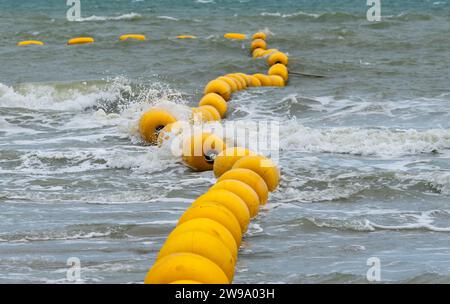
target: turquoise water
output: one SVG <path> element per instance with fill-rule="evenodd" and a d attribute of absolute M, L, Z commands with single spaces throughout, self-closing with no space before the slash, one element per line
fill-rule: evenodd
<path fill-rule="evenodd" d="M 245 235 L 237 266 L 235 283 L 257 283 L 366 282 L 367 258 L 379 257 L 383 282 L 450 282 L 449 245 L 450 215 L 450 92 L 448 86 L 450 71 L 450 5 L 448 1 L 382 1 L 382 23 L 369 23 L 366 18 L 366 1 L 81 1 L 82 22 L 67 22 L 65 1 L 27 1 L 0 2 L 0 282 L 66 282 L 67 258 L 78 257 L 81 261 L 83 282 L 126 283 L 141 282 L 165 239 L 191 201 L 206 190 L 215 180 L 211 172 L 193 173 L 167 151 L 144 145 L 135 130 L 141 113 L 152 104 L 167 104 L 175 109 L 195 105 L 205 84 L 217 76 L 233 72 L 253 73 L 267 71 L 266 62 L 249 58 L 248 43 L 232 42 L 221 38 L 226 31 L 250 34 L 262 29 L 269 33 L 269 45 L 289 53 L 291 70 L 330 75 L 325 79 L 291 77 L 288 87 L 255 89 L 236 94 L 230 104 L 229 121 L 280 120 L 280 164 L 283 182 Z M 150 40 L 143 43 L 118 43 L 118 36 L 125 33 L 145 33 Z M 65 44 L 69 38 L 81 35 L 94 36 L 96 44 L 70 47 Z M 18 48 L 14 44 L 23 39 L 38 39 L 46 42 L 46 46 Z M 175 35 L 196 34 L 197 40 L 175 40 Z"/>

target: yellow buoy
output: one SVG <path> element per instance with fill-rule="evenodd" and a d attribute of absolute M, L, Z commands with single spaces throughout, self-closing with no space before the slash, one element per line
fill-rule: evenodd
<path fill-rule="evenodd" d="M 204 203 L 188 208 L 182 215 L 179 220 L 178 225 L 182 224 L 193 219 L 206 218 L 216 221 L 226 227 L 233 237 L 235 241 L 238 249 L 240 245 L 242 237 L 242 233 L 239 222 L 231 211 L 225 207 L 217 203 L 209 202 L 211 203 L 205 202 Z"/>
<path fill-rule="evenodd" d="M 226 33 L 225 35 L 224 33 L 224 38 L 234 40 L 245 40 L 247 38 L 245 34 L 235 33 Z"/>
<path fill-rule="evenodd" d="M 219 95 L 227 101 L 230 99 L 231 93 L 231 89 L 227 82 L 226 82 L 222 80 L 215 79 L 215 80 L 210 81 L 206 86 L 204 90 L 205 95 L 209 93 L 215 93 Z"/>
<path fill-rule="evenodd" d="M 170 234 L 167 239 L 168 241 L 170 238 L 188 231 L 201 231 L 209 234 L 215 237 L 221 241 L 230 251 L 235 259 L 237 259 L 238 248 L 235 240 L 233 236 L 229 230 L 222 224 L 214 220 L 207 218 L 197 218 L 185 222 L 175 228 Z"/>
<path fill-rule="evenodd" d="M 276 165 L 269 159 L 263 156 L 255 156 L 247 156 L 240 159 L 233 165 L 233 169 L 243 168 L 245 169 L 249 169 L 259 174 L 264 180 L 267 186 L 269 191 L 274 191 L 277 187 L 279 183 L 280 174 L 278 169 Z"/>
<path fill-rule="evenodd" d="M 198 104 L 200 106 L 202 106 L 209 105 L 214 107 L 219 113 L 222 118 L 226 116 L 228 107 L 226 101 L 219 95 L 215 93 L 209 93 L 201 98 Z"/>
<path fill-rule="evenodd" d="M 288 74 L 288 70 L 286 66 L 282 64 L 279 63 L 277 64 L 272 65 L 268 71 L 268 75 L 276 75 L 280 76 L 285 80 L 283 81 L 288 81 L 289 76 Z"/>
<path fill-rule="evenodd" d="M 123 34 L 125 35 L 121 35 L 119 38 L 120 41 L 133 40 L 145 41 L 146 40 L 146 36 L 141 34 Z"/>
<path fill-rule="evenodd" d="M 252 55 L 253 58 L 259 58 L 264 56 L 265 52 L 265 50 L 261 48 L 257 48 L 253 50 Z"/>
<path fill-rule="evenodd" d="M 248 88 L 247 87 L 247 83 L 245 79 L 241 76 L 235 73 L 231 73 L 233 74 L 228 74 L 224 76 L 229 77 L 234 79 L 238 82 L 240 83 L 240 90 Z"/>
<path fill-rule="evenodd" d="M 214 173 L 217 178 L 227 171 L 230 170 L 236 161 L 243 157 L 256 154 L 251 151 L 242 147 L 232 147 L 225 149 L 220 153 L 219 153 L 215 159 L 213 167 Z"/>
<path fill-rule="evenodd" d="M 187 252 L 197 254 L 210 260 L 220 267 L 224 272 L 231 283 L 234 275 L 234 267 L 236 262 L 228 248 L 218 239 L 208 234 L 201 231 L 188 231 L 170 238 L 165 243 L 158 254 L 157 261 L 172 254 L 182 252 Z"/>
<path fill-rule="evenodd" d="M 221 116 L 218 110 L 214 107 L 210 105 L 203 105 L 198 107 L 199 109 L 208 111 L 209 112 L 211 116 L 211 120 L 214 121 L 219 121 L 221 120 Z M 280 76 L 275 76 L 278 77 Z"/>
<path fill-rule="evenodd" d="M 259 32 L 255 33 L 252 37 L 252 41 L 253 40 L 259 39 L 266 40 L 267 37 L 265 33 L 263 32 Z"/>
<path fill-rule="evenodd" d="M 246 77 L 243 76 L 242 73 L 232 73 L 234 74 L 229 74 L 227 75 L 231 75 L 235 76 L 235 80 L 237 76 L 240 81 L 244 89 L 246 89 L 248 85 L 247 86 L 247 81 Z"/>
<path fill-rule="evenodd" d="M 279 52 L 275 52 L 270 55 L 267 60 L 269 66 L 272 66 L 279 63 L 284 65 L 287 66 L 288 64 L 288 57 L 285 53 L 281 52 L 277 51 Z"/>
<path fill-rule="evenodd" d="M 175 37 L 178 39 L 195 39 L 198 37 L 191 35 L 180 35 Z"/>
<path fill-rule="evenodd" d="M 195 122 L 205 122 L 212 121 L 213 119 L 213 117 L 211 113 L 207 109 L 198 107 L 195 107 L 191 109 L 192 111 L 192 120 Z"/>
<path fill-rule="evenodd" d="M 200 106 L 196 108 L 192 108 L 194 121 L 201 121 L 205 122 L 212 121 L 220 121 L 221 117 L 220 118 L 220 114 L 214 107 L 207 105 L 203 106 Z M 198 115 L 200 117 L 194 117 Z"/>
<path fill-rule="evenodd" d="M 231 90 L 239 91 L 243 89 L 242 83 L 241 83 L 240 79 L 237 79 L 233 77 L 228 76 L 231 75 L 229 74 L 226 76 L 222 76 L 217 79 L 226 78 L 228 83 L 234 83 L 229 86 L 233 89 Z"/>
<path fill-rule="evenodd" d="M 273 86 L 272 81 L 268 75 L 258 73 L 253 75 L 254 76 L 260 81 L 262 86 Z"/>
<path fill-rule="evenodd" d="M 238 169 L 233 169 L 226 172 L 218 178 L 218 182 L 221 181 L 230 179 L 242 181 L 252 187 L 258 195 L 260 203 L 265 204 L 268 198 L 268 189 L 267 185 L 262 177 L 256 172 L 249 169 L 240 168 Z"/>
<path fill-rule="evenodd" d="M 75 37 L 77 38 L 73 38 L 69 40 L 68 40 L 67 44 L 69 45 L 86 44 L 93 43 L 95 42 L 94 38 L 90 37 Z"/>
<path fill-rule="evenodd" d="M 36 45 L 40 45 L 40 46 L 44 45 L 44 42 L 36 40 L 27 40 L 25 41 L 21 41 L 17 43 L 17 46 L 21 46 Z"/>
<path fill-rule="evenodd" d="M 285 86 L 285 82 L 283 78 L 281 76 L 277 75 L 269 75 L 269 79 L 270 78 L 272 82 L 272 86 L 283 87 Z"/>
<path fill-rule="evenodd" d="M 267 50 L 267 44 L 264 40 L 260 39 L 255 39 L 257 40 L 253 40 L 251 44 L 251 51 L 253 52 L 255 49 L 260 48 L 265 50 L 266 48 Z"/>
<path fill-rule="evenodd" d="M 205 171 L 212 170 L 215 158 L 222 150 L 226 148 L 224 141 L 215 135 L 208 133 L 197 133 L 183 140 L 182 158 L 185 164 L 191 168 L 197 171 Z"/>
<path fill-rule="evenodd" d="M 221 189 L 227 190 L 232 192 L 238 196 L 244 201 L 248 208 L 250 213 L 250 217 L 254 217 L 258 214 L 260 202 L 259 203 L 259 198 L 256 192 L 248 185 L 240 181 L 236 180 L 228 179 L 229 180 L 224 180 L 217 183 L 208 190 L 209 191 Z"/>
<path fill-rule="evenodd" d="M 171 114 L 165 110 L 154 108 L 143 114 L 140 120 L 139 126 L 140 134 L 143 139 L 151 144 L 155 145 L 157 142 L 158 136 L 160 132 L 163 128 L 169 124 L 173 123 L 178 120 Z"/>
<path fill-rule="evenodd" d="M 235 74 L 242 77 L 240 78 L 243 78 L 245 82 L 246 80 L 246 87 L 249 87 L 251 85 L 251 81 L 249 75 L 248 75 L 244 73 L 237 73 Z"/>
<path fill-rule="evenodd" d="M 231 90 L 231 93 L 233 93 L 239 90 L 239 88 L 237 84 L 235 79 L 229 77 L 223 76 L 221 76 L 216 79 L 224 81 L 230 86 Z"/>
<path fill-rule="evenodd" d="M 181 285 L 188 284 L 202 284 L 201 282 L 190 280 L 177 280 L 179 281 L 175 281 L 168 284 L 183 284 Z"/>
<path fill-rule="evenodd" d="M 185 121 L 176 121 L 176 122 L 168 124 L 159 132 L 157 140 L 158 146 L 162 146 L 163 142 L 169 140 L 171 136 L 176 136 L 180 135 L 183 131 L 184 130 L 189 128 L 189 123 Z"/>
<path fill-rule="evenodd" d="M 279 51 L 278 49 L 267 49 L 269 50 L 265 50 L 262 55 L 264 57 L 270 56 L 272 54 Z"/>
<path fill-rule="evenodd" d="M 213 202 L 222 205 L 231 211 L 235 216 L 238 220 L 241 228 L 241 231 L 245 233 L 247 229 L 248 225 L 250 221 L 250 215 L 249 210 L 247 206 L 243 200 L 238 196 L 232 192 L 222 189 L 218 189 L 216 190 L 212 190 L 202 195 L 193 202 L 192 206 L 198 205 L 204 202 Z"/>
<path fill-rule="evenodd" d="M 168 284 L 175 281 L 184 280 L 191 280 L 201 282 L 207 284 L 227 284 L 231 282 L 220 267 L 210 260 L 202 256 L 191 253 L 175 253 L 158 260 L 148 272 L 144 281 L 145 284 Z"/>
<path fill-rule="evenodd" d="M 219 95 L 215 93 L 209 93 L 204 96 L 203 96 L 198 105 L 200 106 L 209 105 L 215 107 L 218 112 L 219 112 L 221 117 L 223 118 L 226 116 L 227 108 L 227 104 L 225 100 Z"/>
<path fill-rule="evenodd" d="M 262 86 L 262 84 L 260 80 L 256 77 L 252 75 L 249 75 L 249 77 L 251 81 L 251 82 L 250 86 L 253 87 L 258 87 Z"/>

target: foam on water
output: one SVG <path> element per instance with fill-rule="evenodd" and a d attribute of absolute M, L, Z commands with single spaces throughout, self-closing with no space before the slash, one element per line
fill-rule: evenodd
<path fill-rule="evenodd" d="M 196 3 L 206 4 L 215 3 L 215 1 L 213 0 L 195 0 Z"/>
<path fill-rule="evenodd" d="M 180 20 L 174 17 L 168 16 L 157 16 L 157 18 L 167 20 L 175 21 L 179 21 Z"/>
<path fill-rule="evenodd" d="M 379 230 L 394 230 L 398 231 L 405 230 L 424 230 L 438 232 L 450 232 L 450 227 L 442 227 L 435 224 L 438 215 L 445 215 L 448 219 L 449 211 L 441 210 L 429 210 L 427 211 L 413 213 L 399 212 L 395 212 L 390 223 L 383 224 L 377 223 L 377 219 L 370 219 L 365 216 L 356 217 L 354 218 L 339 218 L 337 217 L 327 218 L 309 217 L 305 219 L 317 227 L 322 228 L 330 228 L 342 230 L 347 230 L 361 232 L 369 232 Z M 384 215 L 390 215 L 385 213 Z"/>
<path fill-rule="evenodd" d="M 48 175 L 68 173 L 94 173 L 92 171 L 112 169 L 128 169 L 137 172 L 153 172 L 178 166 L 180 160 L 177 156 L 160 149 L 153 147 L 132 147 L 117 147 L 112 150 L 104 148 L 62 149 L 55 150 L 33 151 L 23 153 L 19 159 L 12 161 L 19 161 L 21 165 L 8 169 L 0 169 L 3 174 L 20 172 L 24 174 L 39 175 L 48 174 Z"/>
<path fill-rule="evenodd" d="M 6 117 L 0 117 L 0 132 L 4 133 L 4 135 L 15 135 L 23 133 L 29 133 L 27 134 L 37 133 L 37 132 L 31 129 L 18 126 L 14 124 L 8 122 Z"/>
<path fill-rule="evenodd" d="M 262 12 L 261 15 L 262 16 L 278 17 L 285 18 L 300 16 L 310 17 L 314 18 L 318 18 L 321 16 L 320 14 L 308 13 L 301 11 L 298 12 L 290 14 L 283 14 L 279 12 L 274 12 L 276 13 L 270 12 Z"/>
<path fill-rule="evenodd" d="M 118 97 L 119 89 L 115 90 L 105 90 L 97 85 L 89 85 L 85 83 L 78 88 L 58 90 L 58 86 L 41 84 L 29 84 L 21 85 L 17 87 L 4 85 L 0 83 L 0 107 L 19 108 L 50 110 L 65 110 L 70 111 L 81 110 L 87 107 L 95 105 L 100 99 L 110 100 Z"/>
<path fill-rule="evenodd" d="M 442 170 L 439 171 L 435 170 L 431 172 L 421 172 L 413 174 L 411 173 L 400 172 L 396 173 L 396 178 L 408 184 L 416 184 L 423 183 L 428 185 L 439 192 L 440 194 L 448 196 L 450 195 L 450 172 Z"/>
<path fill-rule="evenodd" d="M 95 21 L 129 21 L 138 20 L 143 17 L 141 15 L 137 13 L 132 12 L 130 13 L 129 13 L 117 16 L 98 16 L 94 15 L 87 17 L 81 17 L 80 19 L 76 20 L 74 20 L 78 22 Z"/>
<path fill-rule="evenodd" d="M 366 129 L 349 127 L 327 128 L 314 128 L 306 127 L 294 120 L 288 122 L 287 126 L 280 129 L 281 136 L 281 147 L 285 149 L 291 149 L 303 152 L 336 153 L 359 155 L 372 155 L 382 157 L 396 157 L 426 153 L 443 153 L 448 154 L 450 147 L 450 130 L 446 129 L 435 129 L 420 131 L 411 129 L 407 130 L 375 129 Z"/>

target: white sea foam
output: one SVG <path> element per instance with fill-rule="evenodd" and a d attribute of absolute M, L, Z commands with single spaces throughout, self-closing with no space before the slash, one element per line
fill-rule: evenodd
<path fill-rule="evenodd" d="M 84 172 L 111 168 L 120 169 L 129 169 L 138 172 L 153 172 L 177 166 L 178 158 L 155 147 L 131 147 L 128 149 L 118 147 L 112 150 L 100 148 L 61 150 L 55 151 L 51 150 L 27 152 L 20 157 L 21 164 L 17 168 L 9 170 L 1 170 L 1 172 L 6 173 L 20 172 L 39 175 L 44 174 L 54 174 Z"/>
<path fill-rule="evenodd" d="M 421 183 L 425 183 L 429 185 L 444 195 L 450 195 L 450 171 L 440 171 L 436 170 L 431 172 L 421 172 L 413 174 L 405 172 L 396 172 L 396 178 L 404 182 L 408 182 L 411 184 Z"/>
<path fill-rule="evenodd" d="M 370 221 L 370 225 L 376 229 L 391 230 L 414 230 L 421 229 L 438 232 L 450 232 L 450 227 L 439 227 L 434 224 L 435 216 L 440 214 L 449 216 L 449 213 L 445 211 L 441 210 L 431 210 L 427 211 L 414 214 L 406 214 L 407 217 L 412 219 L 415 221 L 403 224 L 395 225 L 378 224 Z"/>
<path fill-rule="evenodd" d="M 20 238 L 16 238 L 8 240 L 5 240 L 6 242 L 19 243 L 38 241 L 61 240 L 79 240 L 84 239 L 101 238 L 110 236 L 113 232 L 110 228 L 104 232 L 98 232 L 94 231 L 86 232 L 79 232 L 71 233 L 67 232 L 59 233 L 53 233 L 53 235 L 41 235 L 37 234 L 33 235 L 33 234 L 21 236 Z"/>
<path fill-rule="evenodd" d="M 157 16 L 158 19 L 161 19 L 174 21 L 178 21 L 180 20 L 174 17 L 168 16 Z"/>
<path fill-rule="evenodd" d="M 140 14 L 135 13 L 131 12 L 133 13 L 129 13 L 117 16 L 98 16 L 94 15 L 87 17 L 83 17 L 76 21 L 82 22 L 89 21 L 111 21 L 130 20 L 134 20 L 138 19 L 142 17 Z"/>
<path fill-rule="evenodd" d="M 83 88 L 82 86 L 76 88 L 60 90 L 57 85 L 37 84 L 25 84 L 18 87 L 8 86 L 0 83 L 0 107 L 12 107 L 34 109 L 63 110 L 71 111 L 76 110 L 80 110 L 96 104 L 99 99 L 111 100 L 116 98 L 120 92 L 119 87 L 113 90 L 107 90 L 97 85 L 87 85 Z"/>
<path fill-rule="evenodd" d="M 370 221 L 365 219 L 361 220 L 348 220 L 333 218 L 335 219 L 324 219 L 311 217 L 306 219 L 308 220 L 316 226 L 322 228 L 329 228 L 345 230 L 362 231 L 373 231 L 376 229 L 371 225 Z"/>
<path fill-rule="evenodd" d="M 93 106 L 101 107 L 95 112 L 90 111 L 79 113 L 69 118 L 65 117 L 59 121 L 58 130 L 88 129 L 103 126 L 117 126 L 119 132 L 113 132 L 119 136 L 129 136 L 133 142 L 139 142 L 138 123 L 142 114 L 150 108 L 156 105 L 160 108 L 167 109 L 178 119 L 187 120 L 190 112 L 188 107 L 184 106 L 184 101 L 181 94 L 172 90 L 163 84 L 156 82 L 149 85 L 138 85 L 132 86 L 129 79 L 122 77 L 117 77 L 106 81 L 92 83 L 84 82 L 80 83 L 26 84 L 15 86 L 8 86 L 0 83 L 0 107 L 11 108 L 22 108 L 36 110 L 44 110 L 68 112 L 79 112 Z M 36 133 L 36 131 L 14 125 L 3 118 L 0 121 L 0 131 L 11 133 Z M 39 123 L 53 129 L 55 125 L 47 125 L 47 118 L 38 113 L 33 113 Z M 67 141 L 70 137 L 48 138 L 47 142 L 55 142 L 59 140 Z M 105 136 L 103 132 L 99 131 L 97 140 Z M 26 140 L 19 139 L 14 143 L 25 144 Z M 116 112 L 108 113 L 104 109 L 112 110 Z"/>
<path fill-rule="evenodd" d="M 297 150 L 301 152 L 311 152 L 334 153 L 361 155 L 371 155 L 383 157 L 397 157 L 399 156 L 438 152 L 445 153 L 450 149 L 450 129 L 433 129 L 421 131 L 410 129 L 401 130 L 347 127 L 323 128 L 314 128 L 306 127 L 294 120 L 280 128 L 281 147 L 285 149 Z"/>
<path fill-rule="evenodd" d="M 356 115 L 371 115 L 376 114 L 398 119 L 399 115 L 402 120 L 415 119 L 422 117 L 426 114 L 434 114 L 437 108 L 444 110 L 445 109 L 450 109 L 450 103 L 445 98 L 445 96 L 439 96 L 435 98 L 420 98 L 400 100 L 390 101 L 369 100 L 362 98 L 340 99 L 336 99 L 330 96 L 314 97 L 314 100 L 318 102 L 320 107 L 315 109 L 331 113 L 325 118 L 338 121 L 348 117 L 350 118 Z M 293 96 L 294 101 L 298 96 Z"/>
<path fill-rule="evenodd" d="M 273 32 L 269 31 L 271 30 L 267 27 L 264 28 L 257 31 L 260 32 L 264 32 L 266 34 L 270 36 L 275 36 L 275 34 Z"/>
<path fill-rule="evenodd" d="M 9 123 L 5 117 L 0 117 L 0 132 L 4 132 L 7 135 L 16 134 L 27 133 L 27 134 L 40 133 L 38 132 L 28 128 L 25 128 Z"/>
<path fill-rule="evenodd" d="M 262 12 L 261 15 L 262 16 L 279 17 L 286 18 L 298 16 L 305 16 L 314 18 L 318 18 L 322 15 L 313 13 L 308 13 L 301 11 L 298 12 L 290 14 L 283 14 L 279 12 L 274 12 L 276 13 L 270 12 Z"/>
<path fill-rule="evenodd" d="M 117 168 L 130 169 L 136 172 L 154 172 L 180 165 L 179 164 L 179 158 L 168 153 L 165 153 L 161 150 L 157 148 L 153 147 L 142 153 L 132 153 L 128 154 L 120 153 L 116 153 L 107 159 L 107 166 L 111 168 Z"/>
<path fill-rule="evenodd" d="M 337 200 L 346 199 L 356 195 L 360 192 L 368 188 L 369 186 L 355 183 L 344 186 L 337 186 L 331 185 L 325 189 L 304 190 L 302 186 L 298 185 L 294 188 L 292 184 L 288 185 L 291 187 L 284 188 L 283 191 L 274 192 L 273 197 L 279 202 L 285 203 L 290 202 L 320 202 L 333 201 Z"/>
<path fill-rule="evenodd" d="M 277 12 L 275 13 L 263 12 L 262 11 L 261 16 L 268 16 L 277 17 L 281 17 L 282 15 L 281 13 Z"/>
<path fill-rule="evenodd" d="M 248 228 L 247 235 L 250 236 L 257 235 L 263 232 L 265 230 L 257 223 L 250 223 Z"/>
<path fill-rule="evenodd" d="M 392 230 L 425 230 L 437 232 L 450 232 L 450 227 L 441 227 L 434 224 L 437 215 L 442 215 L 449 216 L 448 212 L 444 210 L 431 210 L 423 212 L 407 213 L 404 212 L 400 213 L 396 212 L 396 217 L 394 218 L 402 219 L 403 223 L 379 224 L 373 220 L 366 218 L 342 219 L 344 218 L 323 218 L 309 217 L 306 219 L 316 226 L 322 228 L 331 228 L 344 230 L 361 231 Z"/>
<path fill-rule="evenodd" d="M 120 114 L 120 118 L 116 119 L 118 130 L 120 133 L 129 137 L 133 143 L 137 143 L 142 142 L 139 131 L 139 122 L 142 115 L 152 108 L 156 106 L 160 109 L 166 110 L 179 120 L 188 121 L 190 114 L 190 109 L 182 103 L 173 102 L 164 97 L 158 97 L 154 99 L 150 98 L 144 102 L 131 104 L 122 110 Z M 104 119 L 101 112 L 98 115 L 99 119 Z"/>

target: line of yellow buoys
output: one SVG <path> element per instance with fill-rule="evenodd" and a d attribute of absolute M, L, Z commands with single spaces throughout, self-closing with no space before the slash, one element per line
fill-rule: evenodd
<path fill-rule="evenodd" d="M 202 132 L 189 135 L 183 142 L 182 159 L 186 165 L 197 171 L 213 170 L 217 181 L 207 192 L 196 199 L 180 218 L 176 227 L 170 234 L 161 248 L 154 264 L 147 273 L 145 284 L 227 284 L 232 282 L 240 244 L 250 222 L 259 212 L 259 207 L 267 202 L 269 193 L 278 187 L 280 176 L 279 169 L 271 160 L 243 147 L 227 147 L 224 140 L 211 133 Z M 288 79 L 288 56 L 277 50 L 267 50 L 266 33 L 259 32 L 252 36 L 251 49 L 255 58 L 266 57 L 270 68 L 267 74 L 257 74 L 251 75 L 240 73 L 227 74 L 210 81 L 206 86 L 198 107 L 192 109 L 193 117 L 199 116 L 201 121 L 219 120 L 226 116 L 228 104 L 233 93 L 250 87 L 273 86 L 284 86 Z M 178 121 L 168 110 L 153 108 L 142 115 L 140 122 L 141 137 L 151 144 L 159 144 L 169 138 L 168 134 L 180 134 L 182 126 L 188 122 Z M 246 38 L 238 34 L 229 33 L 226 38 L 239 40 Z M 195 147 L 201 147 L 200 153 L 194 154 Z"/>
<path fill-rule="evenodd" d="M 95 43 L 95 39 L 92 37 L 75 37 L 68 40 L 67 43 L 68 45 L 87 44 Z M 143 41 L 148 40 L 146 36 L 142 34 L 125 34 L 120 36 L 119 37 L 119 41 L 129 41 L 127 40 Z M 45 45 L 45 42 L 38 40 L 24 40 L 17 43 L 17 46 L 29 46 L 36 45 L 41 46 Z M 232 40 L 244 40 L 248 38 L 245 34 L 235 33 L 224 33 L 224 38 Z M 197 39 L 197 36 L 184 34 L 182 35 L 175 36 L 175 38 L 180 39 Z"/>

